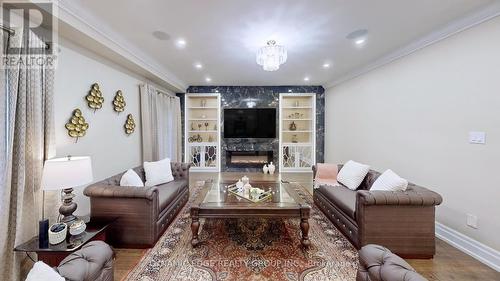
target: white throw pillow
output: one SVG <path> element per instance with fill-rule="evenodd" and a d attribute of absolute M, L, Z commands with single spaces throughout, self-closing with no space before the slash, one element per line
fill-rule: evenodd
<path fill-rule="evenodd" d="M 144 162 L 143 167 L 144 165 L 145 175 L 146 179 L 145 186 L 154 186 L 172 181 L 174 180 L 172 174 L 170 161 L 169 157 L 159 161 L 153 162 Z"/>
<path fill-rule="evenodd" d="M 378 190 L 389 191 L 405 191 L 408 185 L 408 181 L 402 178 L 392 171 L 393 170 L 388 169 L 382 174 L 377 178 L 370 189 L 370 191 Z"/>
<path fill-rule="evenodd" d="M 65 278 L 61 277 L 55 270 L 46 264 L 41 261 L 37 261 L 29 272 L 25 281 L 65 281 Z"/>
<path fill-rule="evenodd" d="M 337 176 L 337 181 L 341 183 L 347 187 L 352 190 L 356 190 L 360 185 L 369 171 L 370 166 L 366 165 L 350 160 L 342 167 Z"/>
<path fill-rule="evenodd" d="M 133 169 L 130 169 L 122 175 L 120 182 L 120 186 L 125 186 L 142 187 L 145 185 L 144 184 L 139 176 Z"/>

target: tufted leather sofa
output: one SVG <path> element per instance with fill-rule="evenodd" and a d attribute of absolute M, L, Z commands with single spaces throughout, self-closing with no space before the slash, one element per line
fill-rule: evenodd
<path fill-rule="evenodd" d="M 426 281 L 427 279 L 418 274 L 408 263 L 398 256 L 390 252 L 388 249 L 378 245 L 370 244 L 363 247 L 359 252 L 359 265 L 357 273 L 356 281 Z"/>
<path fill-rule="evenodd" d="M 172 162 L 171 167 L 174 181 L 152 187 L 128 187 L 120 186 L 120 179 L 124 172 L 89 186 L 84 190 L 84 194 L 90 197 L 91 209 L 91 218 L 102 219 L 117 219 L 110 228 L 109 242 L 115 246 L 131 248 L 139 248 L 152 247 L 188 200 L 189 196 L 189 172 L 190 164 Z M 145 176 L 143 167 L 133 168 L 144 182 Z"/>
<path fill-rule="evenodd" d="M 113 281 L 114 277 L 113 266 L 113 252 L 110 246 L 102 241 L 93 241 L 86 244 L 79 250 L 66 257 L 59 265 L 56 269 L 61 276 L 70 281 Z"/>
<path fill-rule="evenodd" d="M 385 246 L 395 253 L 403 257 L 420 258 L 431 258 L 435 253 L 435 206 L 442 202 L 442 198 L 439 194 L 409 182 L 407 190 L 403 192 L 381 191 L 369 191 L 372 185 L 381 174 L 371 169 L 358 189 L 354 191 L 344 186 L 334 186 L 322 185 L 313 191 L 314 202 L 323 212 L 350 241 L 358 249 L 367 244 L 377 244 Z M 343 165 L 338 165 L 340 170 Z M 315 166 L 312 170 L 315 174 Z"/>

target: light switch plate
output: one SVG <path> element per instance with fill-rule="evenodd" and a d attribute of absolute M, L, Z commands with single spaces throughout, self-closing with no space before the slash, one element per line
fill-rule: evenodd
<path fill-rule="evenodd" d="M 466 219 L 466 223 L 468 226 L 473 228 L 476 229 L 478 228 L 478 220 L 477 216 L 471 214 L 467 214 Z"/>
<path fill-rule="evenodd" d="M 470 132 L 469 133 L 469 143 L 474 144 L 485 144 L 485 136 L 486 138 L 485 132 L 477 131 L 472 131 Z"/>

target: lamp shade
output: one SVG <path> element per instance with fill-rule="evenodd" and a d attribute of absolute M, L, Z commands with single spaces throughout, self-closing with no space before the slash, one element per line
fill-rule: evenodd
<path fill-rule="evenodd" d="M 92 182 L 93 178 L 91 162 L 91 158 L 87 156 L 82 157 L 68 157 L 46 160 L 44 165 L 42 179 L 42 188 L 45 190 L 57 190 L 85 185 Z"/>

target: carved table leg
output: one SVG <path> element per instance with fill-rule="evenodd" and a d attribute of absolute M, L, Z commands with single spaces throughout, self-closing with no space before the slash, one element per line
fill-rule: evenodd
<path fill-rule="evenodd" d="M 300 227 L 302 232 L 302 236 L 301 243 L 304 247 L 308 247 L 312 244 L 311 243 L 308 236 L 309 229 L 309 225 L 308 220 L 306 217 L 305 219 L 301 219 Z"/>
<path fill-rule="evenodd" d="M 309 225 L 308 221 L 310 212 L 310 208 L 308 205 L 307 207 L 301 208 L 301 219 L 300 226 L 302 234 L 301 243 L 305 248 L 310 247 L 311 243 L 308 236 L 309 230 Z"/>
<path fill-rule="evenodd" d="M 200 224 L 198 214 L 198 209 L 193 209 L 192 207 L 191 212 L 191 218 L 192 222 L 191 224 L 192 238 L 191 243 L 193 247 L 196 247 L 198 244 L 199 243 L 198 234 Z"/>

